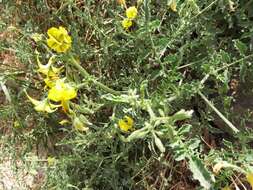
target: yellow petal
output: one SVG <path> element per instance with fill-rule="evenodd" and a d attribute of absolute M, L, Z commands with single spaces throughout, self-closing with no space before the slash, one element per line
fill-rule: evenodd
<path fill-rule="evenodd" d="M 137 17 L 138 11 L 136 7 L 135 6 L 131 6 L 133 7 L 129 7 L 126 11 L 126 14 L 127 18 L 131 19 L 135 19 Z"/>
<path fill-rule="evenodd" d="M 55 27 L 50 27 L 52 28 L 48 29 L 47 33 L 49 37 L 54 37 L 59 35 L 59 29 Z"/>
<path fill-rule="evenodd" d="M 176 0 L 171 0 L 170 4 L 169 5 L 170 9 L 174 12 L 177 12 L 177 4 Z"/>
<path fill-rule="evenodd" d="M 71 37 L 69 35 L 65 35 L 67 36 L 64 36 L 64 42 L 69 45 L 71 45 L 72 41 Z"/>
<path fill-rule="evenodd" d="M 39 61 L 39 56 L 37 53 L 36 60 L 37 58 L 37 62 L 39 69 L 37 71 L 47 76 L 57 76 L 61 71 L 63 67 L 57 68 L 51 65 L 55 62 L 55 56 L 51 56 L 47 64 L 45 65 L 41 64 L 40 59 Z"/>
<path fill-rule="evenodd" d="M 77 95 L 77 90 L 69 84 L 66 83 L 65 84 L 63 79 L 60 79 L 55 82 L 55 86 L 54 86 L 49 90 L 48 97 L 49 99 L 57 102 L 60 101 L 66 101 L 75 98 Z"/>
<path fill-rule="evenodd" d="M 59 106 L 60 108 L 60 105 L 56 105 L 49 103 L 47 99 L 43 99 L 45 100 L 40 101 L 40 103 L 34 107 L 36 111 L 41 112 L 43 112 L 52 113 L 56 111 Z"/>
<path fill-rule="evenodd" d="M 62 93 L 61 95 L 62 91 L 61 90 L 57 90 L 55 87 L 55 86 L 51 88 L 48 93 L 48 98 L 53 101 L 57 102 L 62 100 L 63 98 L 62 97 Z"/>
<path fill-rule="evenodd" d="M 13 124 L 13 127 L 16 128 L 20 128 L 21 126 L 19 122 L 17 121 L 16 120 Z"/>
<path fill-rule="evenodd" d="M 57 76 L 52 76 L 54 77 L 50 76 L 52 77 L 48 77 L 44 79 L 44 81 L 47 87 L 52 88 L 54 86 L 55 86 L 56 79 L 57 80 L 60 78 Z"/>
<path fill-rule="evenodd" d="M 56 162 L 56 159 L 53 157 L 48 157 L 47 160 L 49 166 L 53 166 Z"/>
<path fill-rule="evenodd" d="M 131 117 L 127 116 L 125 116 L 126 121 L 127 119 L 127 124 L 131 126 L 133 126 L 134 121 L 133 120 Z"/>
<path fill-rule="evenodd" d="M 70 122 L 66 119 L 63 120 L 59 122 L 60 125 L 64 125 Z"/>
<path fill-rule="evenodd" d="M 232 189 L 228 186 L 225 187 L 220 190 L 230 190 Z"/>
<path fill-rule="evenodd" d="M 47 38 L 47 44 L 50 48 L 55 50 L 55 48 L 56 48 L 60 45 L 62 44 L 60 43 L 55 39 L 53 38 L 49 38 L 48 40 Z"/>
<path fill-rule="evenodd" d="M 247 180 L 250 184 L 252 189 L 253 189 L 253 173 L 248 173 L 246 176 Z"/>
<path fill-rule="evenodd" d="M 56 105 L 49 103 L 47 99 L 42 100 L 40 101 L 36 100 L 31 97 L 26 93 L 26 94 L 28 98 L 32 103 L 34 105 L 34 109 L 39 112 L 44 112 L 51 113 L 56 111 L 59 106 L 60 108 L 60 105 Z"/>
<path fill-rule="evenodd" d="M 32 104 L 37 105 L 41 102 L 39 101 L 34 99 L 28 95 L 26 91 L 25 92 L 25 93 L 28 98 L 32 103 Z"/>
<path fill-rule="evenodd" d="M 69 100 L 75 98 L 77 96 L 77 92 L 75 88 L 74 88 L 68 84 L 66 84 L 66 87 L 64 91 L 63 92 L 62 97 L 63 95 L 63 100 Z"/>
<path fill-rule="evenodd" d="M 50 68 L 47 76 L 51 77 L 55 77 L 53 78 L 57 77 L 58 77 L 58 76 L 62 71 L 64 67 L 65 66 L 63 66 L 59 68 L 57 68 L 53 66 L 50 67 Z"/>
<path fill-rule="evenodd" d="M 62 100 L 61 103 L 62 107 L 64 112 L 66 113 L 70 112 L 69 101 L 67 100 L 68 101 Z"/>
<path fill-rule="evenodd" d="M 126 132 L 132 129 L 133 127 L 134 122 L 132 118 L 128 116 L 123 117 L 125 118 L 119 120 L 118 124 L 121 130 L 125 132 Z"/>
<path fill-rule="evenodd" d="M 64 27 L 60 26 L 59 28 L 59 32 L 64 35 L 68 35 L 68 33 L 66 29 Z"/>
<path fill-rule="evenodd" d="M 133 24 L 132 20 L 131 20 L 127 18 L 125 18 L 122 22 L 123 29 L 124 27 L 127 31 Z"/>
<path fill-rule="evenodd" d="M 68 34 L 67 30 L 63 27 L 59 26 L 61 27 L 57 28 L 53 27 L 49 29 L 47 33 L 49 37 L 47 40 L 47 45 L 52 49 L 59 53 L 66 52 L 71 46 L 72 41 L 70 36 Z"/>

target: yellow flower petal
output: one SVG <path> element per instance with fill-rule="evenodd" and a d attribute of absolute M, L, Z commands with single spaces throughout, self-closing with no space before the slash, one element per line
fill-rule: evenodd
<path fill-rule="evenodd" d="M 230 190 L 232 189 L 228 186 L 225 187 L 220 190 Z"/>
<path fill-rule="evenodd" d="M 56 159 L 53 157 L 48 157 L 47 160 L 49 166 L 53 166 L 56 162 Z"/>
<path fill-rule="evenodd" d="M 119 120 L 118 124 L 120 129 L 125 132 L 126 132 L 132 129 L 133 127 L 134 122 L 132 118 L 128 116 L 123 117 L 125 118 Z"/>
<path fill-rule="evenodd" d="M 253 173 L 248 173 L 246 176 L 247 180 L 250 184 L 252 189 L 253 189 Z"/>
<path fill-rule="evenodd" d="M 49 103 L 50 102 L 46 99 L 40 101 L 36 100 L 31 97 L 26 93 L 26 95 L 31 102 L 34 106 L 34 109 L 39 112 L 44 112 L 51 113 L 56 111 L 59 106 L 60 108 L 60 105 L 56 105 Z"/>
<path fill-rule="evenodd" d="M 55 82 L 55 86 L 54 86 L 49 90 L 48 97 L 49 99 L 55 101 L 55 102 L 62 101 L 66 101 L 75 98 L 77 95 L 77 91 L 74 87 L 67 83 L 66 82 L 65 84 L 63 79 L 60 79 Z"/>
<path fill-rule="evenodd" d="M 129 7 L 126 11 L 126 14 L 127 18 L 131 19 L 135 19 L 137 17 L 138 11 L 136 7 L 135 6 L 131 6 L 133 7 Z"/>
<path fill-rule="evenodd" d="M 59 122 L 60 125 L 64 125 L 70 122 L 66 119 L 63 120 Z"/>
<path fill-rule="evenodd" d="M 55 87 L 56 85 L 50 89 L 48 94 L 48 98 L 53 101 L 57 102 L 62 100 L 63 99 L 62 94 L 62 90 L 60 89 L 58 89 Z"/>
<path fill-rule="evenodd" d="M 53 27 L 48 30 L 47 33 L 49 37 L 47 40 L 47 44 L 49 47 L 57 52 L 62 53 L 60 52 L 65 52 L 70 48 L 71 48 L 72 39 L 71 38 L 68 34 L 67 30 L 63 27 L 60 26 L 59 28 Z"/>
<path fill-rule="evenodd" d="M 54 37 L 58 36 L 59 32 L 59 29 L 55 27 L 50 27 L 52 28 L 48 29 L 47 33 L 49 37 L 55 38 Z"/>
<path fill-rule="evenodd" d="M 66 29 L 64 27 L 60 26 L 59 28 L 59 32 L 64 35 L 68 35 L 68 33 Z"/>
<path fill-rule="evenodd" d="M 68 101 L 62 100 L 61 103 L 62 107 L 64 112 L 66 113 L 70 112 L 69 101 L 67 100 Z"/>
<path fill-rule="evenodd" d="M 171 0 L 169 4 L 168 4 L 170 9 L 174 12 L 177 12 L 177 4 L 176 0 Z"/>
<path fill-rule="evenodd" d="M 61 72 L 64 67 L 63 66 L 59 68 L 57 68 L 51 65 L 55 62 L 55 56 L 50 57 L 50 58 L 47 64 L 45 65 L 41 64 L 40 60 L 39 59 L 39 55 L 38 53 L 36 57 L 38 66 L 39 67 L 37 71 L 40 73 L 41 73 L 47 76 L 48 77 L 54 77 L 58 76 L 60 72 Z"/>
<path fill-rule="evenodd" d="M 131 20 L 127 18 L 125 18 L 122 22 L 123 29 L 124 27 L 127 31 L 133 24 L 132 20 Z"/>
<path fill-rule="evenodd" d="M 57 76 L 51 76 L 53 77 L 48 77 L 44 79 L 44 81 L 46 85 L 46 87 L 53 88 L 51 87 L 55 86 L 56 81 L 60 78 Z"/>

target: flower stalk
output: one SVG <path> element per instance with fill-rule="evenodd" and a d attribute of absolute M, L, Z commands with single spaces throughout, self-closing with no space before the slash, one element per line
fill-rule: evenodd
<path fill-rule="evenodd" d="M 110 93 L 114 95 L 120 95 L 121 93 L 110 88 L 102 83 L 98 81 L 83 68 L 73 56 L 74 55 L 70 55 L 70 60 L 72 65 L 77 69 L 84 78 L 89 79 L 92 83 L 106 92 Z"/>

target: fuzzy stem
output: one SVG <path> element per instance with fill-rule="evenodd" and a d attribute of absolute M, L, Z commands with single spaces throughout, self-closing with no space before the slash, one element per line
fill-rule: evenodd
<path fill-rule="evenodd" d="M 98 81 L 83 68 L 72 55 L 70 56 L 71 60 L 71 64 L 78 69 L 78 70 L 83 77 L 88 79 L 92 81 L 91 82 L 103 90 L 109 93 L 116 95 L 120 95 L 120 92 L 114 90 L 110 88 L 102 83 Z"/>
<path fill-rule="evenodd" d="M 205 94 L 203 94 L 199 91 L 198 93 L 200 96 L 206 103 L 212 110 L 213 108 L 213 110 L 228 126 L 234 131 L 232 132 L 238 133 L 239 131 L 224 115 L 207 99 L 204 95 Z"/>

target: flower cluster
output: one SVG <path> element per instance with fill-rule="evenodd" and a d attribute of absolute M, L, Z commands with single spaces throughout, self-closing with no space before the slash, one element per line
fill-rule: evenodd
<path fill-rule="evenodd" d="M 58 67 L 55 66 L 56 64 L 57 55 L 53 54 L 50 58 L 47 64 L 41 64 L 39 57 L 39 52 L 35 51 L 37 55 L 37 63 L 38 67 L 37 72 L 41 74 L 45 83 L 45 89 L 47 89 L 47 95 L 45 99 L 39 100 L 34 99 L 26 93 L 28 98 L 34 106 L 35 110 L 39 112 L 51 113 L 56 111 L 60 107 L 62 107 L 63 111 L 72 119 L 74 128 L 80 131 L 86 131 L 87 129 L 84 124 L 79 117 L 77 117 L 75 113 L 70 108 L 70 101 L 77 97 L 77 90 L 76 86 L 72 83 L 67 81 L 66 77 L 61 77 L 61 74 L 64 69 L 64 66 Z M 53 50 L 58 53 L 65 53 L 70 49 L 72 44 L 72 40 L 67 31 L 64 27 L 55 28 L 57 27 L 52 27 L 47 31 L 48 37 L 46 41 L 47 45 Z M 64 124 L 68 122 L 67 120 L 62 120 L 65 122 L 60 122 L 60 124 Z"/>
<path fill-rule="evenodd" d="M 51 113 L 57 110 L 58 107 L 62 107 L 65 112 L 69 112 L 69 101 L 77 96 L 77 91 L 74 86 L 69 83 L 67 83 L 65 78 L 60 78 L 60 74 L 64 68 L 64 66 L 58 68 L 54 66 L 56 59 L 56 55 L 51 56 L 47 64 L 42 64 L 39 59 L 39 54 L 36 50 L 38 68 L 37 72 L 43 75 L 46 86 L 49 89 L 47 98 L 40 101 L 34 99 L 27 95 L 29 99 L 34 105 L 36 111 Z M 57 52 L 62 53 L 67 51 L 71 46 L 71 38 L 68 34 L 67 30 L 62 27 L 57 28 L 53 27 L 47 31 L 48 36 L 47 43 L 48 46 Z M 61 103 L 56 105 L 51 103 L 50 101 L 56 102 L 57 103 Z"/>
<path fill-rule="evenodd" d="M 129 30 L 129 29 L 133 24 L 134 18 L 135 20 L 138 14 L 138 11 L 136 7 L 134 6 L 132 6 L 126 9 L 126 18 L 122 21 L 122 25 L 125 30 Z"/>
<path fill-rule="evenodd" d="M 28 98 L 34 106 L 34 109 L 39 112 L 52 113 L 56 111 L 61 107 L 66 114 L 72 121 L 73 126 L 75 130 L 82 131 L 88 131 L 86 124 L 90 124 L 82 114 L 77 116 L 77 111 L 75 105 L 71 100 L 77 97 L 77 92 L 81 85 L 76 85 L 72 83 L 67 81 L 66 77 L 63 77 L 64 66 L 57 66 L 57 61 L 62 57 L 54 54 L 50 57 L 47 64 L 42 64 L 40 60 L 40 54 L 36 49 L 37 68 L 38 66 L 37 72 L 42 75 L 45 84 L 46 94 L 45 98 L 41 100 L 37 100 L 33 98 L 26 93 Z M 71 38 L 68 34 L 67 30 L 62 27 L 57 28 L 53 27 L 47 31 L 48 37 L 46 40 L 47 46 L 53 50 L 58 53 L 65 53 L 71 48 L 72 42 Z M 122 132 L 127 132 L 132 130 L 134 124 L 134 120 L 128 116 L 124 116 L 124 118 L 118 121 L 118 126 Z M 68 57 L 73 66 L 80 70 L 82 75 L 91 79 L 92 81 L 93 77 L 86 71 L 81 67 L 71 54 L 70 52 L 63 57 Z M 126 10 L 127 22 L 131 23 L 125 28 L 129 28 L 132 24 L 132 20 L 136 18 L 138 13 L 136 7 L 131 7 Z M 109 88 L 98 81 L 94 81 L 99 87 L 111 93 L 119 93 Z M 36 34 L 31 37 L 37 42 L 42 41 L 43 35 Z M 64 125 L 70 122 L 66 119 L 64 119 L 58 123 Z"/>

